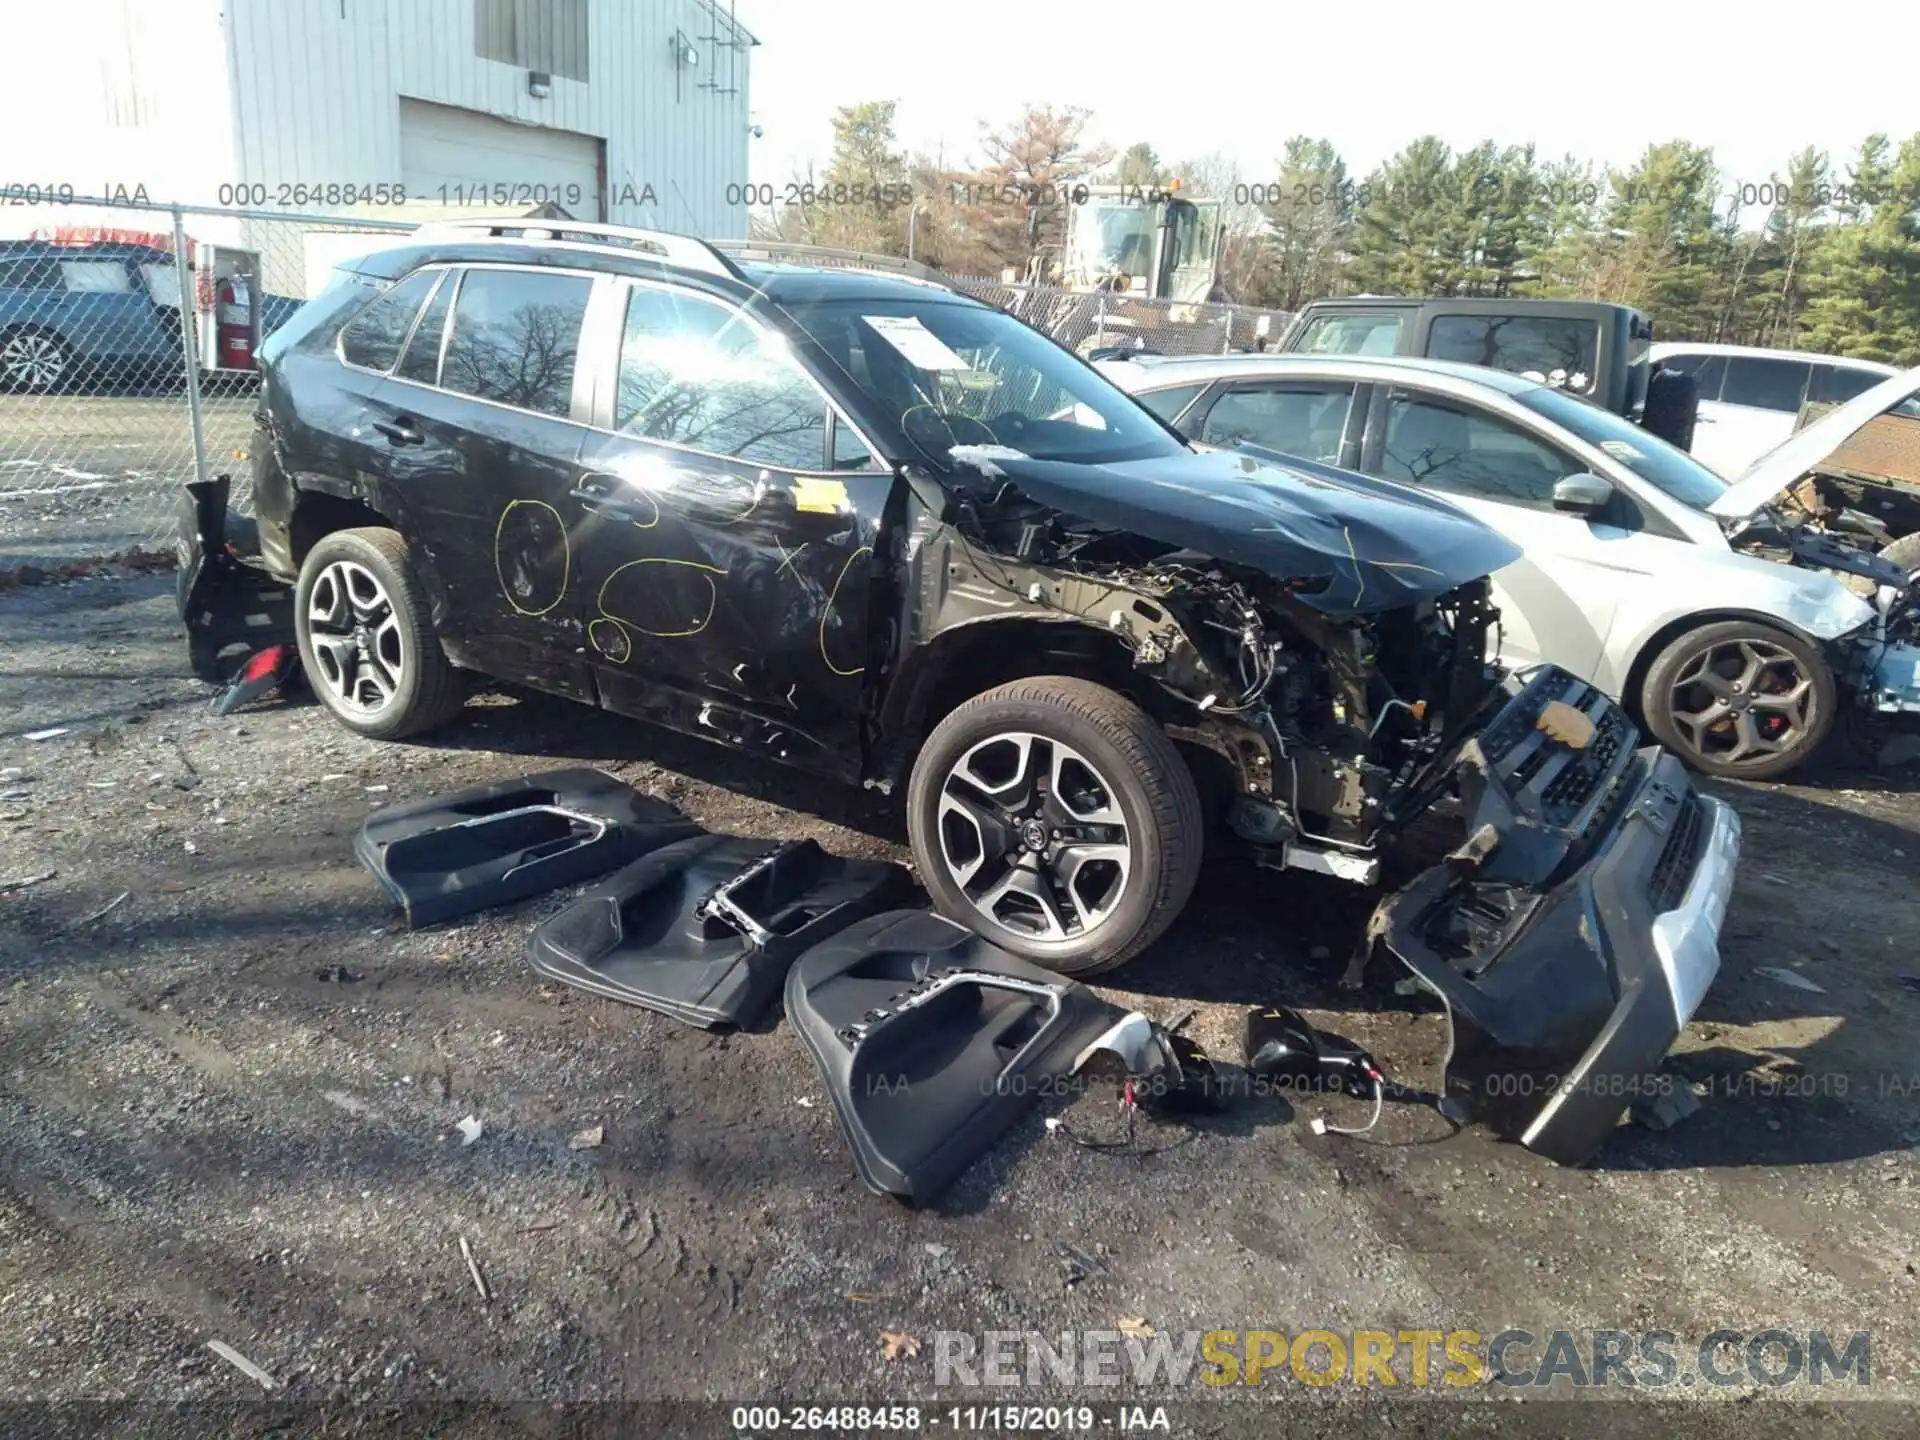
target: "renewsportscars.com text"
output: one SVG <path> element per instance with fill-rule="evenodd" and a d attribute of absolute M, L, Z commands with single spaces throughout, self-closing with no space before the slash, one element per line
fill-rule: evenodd
<path fill-rule="evenodd" d="M 1870 1385 L 1871 1332 L 1715 1329 L 1693 1339 L 1668 1330 L 1503 1330 L 1395 1329 L 1220 1330 L 1149 1334 L 1098 1330 L 1057 1332 L 937 1332 L 932 1336 L 935 1384 L 962 1387 L 1189 1385 L 1213 1388 L 1278 1385 L 1435 1388 L 1643 1388 Z"/>

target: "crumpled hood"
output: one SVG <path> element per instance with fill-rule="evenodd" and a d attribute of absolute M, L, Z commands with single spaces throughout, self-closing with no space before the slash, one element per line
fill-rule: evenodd
<path fill-rule="evenodd" d="M 1920 392 L 1920 366 L 1889 378 L 1841 405 L 1811 425 L 1794 434 L 1749 466 L 1708 508 L 1712 515 L 1728 520 L 1745 520 L 1767 505 L 1873 419 Z"/>
<path fill-rule="evenodd" d="M 1029 498 L 1098 525 L 1191 550 L 1285 580 L 1326 583 L 1299 600 L 1329 615 L 1371 614 L 1429 599 L 1514 562 L 1522 551 L 1487 525 L 1450 504 L 1409 487 L 1246 447 L 1100 465 L 1037 460 L 1000 447 L 957 447 L 951 453 L 964 469 L 1009 479 Z"/>

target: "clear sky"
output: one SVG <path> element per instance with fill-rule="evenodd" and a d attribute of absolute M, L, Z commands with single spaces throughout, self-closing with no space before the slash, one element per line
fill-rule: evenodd
<path fill-rule="evenodd" d="M 1314 4 L 1203 0 L 739 0 L 739 19 L 763 41 L 753 58 L 750 99 L 764 138 L 752 142 L 752 178 L 782 182 L 809 156 L 824 164 L 835 107 L 870 99 L 897 99 L 899 135 L 912 150 L 944 148 L 951 164 L 975 156 L 980 121 L 1005 122 L 1031 102 L 1090 107 L 1092 136 L 1120 148 L 1145 138 L 1170 162 L 1221 149 L 1241 160 L 1251 180 L 1268 174 L 1283 139 L 1299 132 L 1328 136 L 1360 174 L 1422 132 L 1456 145 L 1535 142 L 1548 160 L 1568 152 L 1603 162 L 1628 163 L 1649 143 L 1677 137 L 1712 146 L 1730 181 L 1763 182 L 1796 147 L 1816 143 L 1844 162 L 1866 133 L 1920 131 L 1920 7 L 1872 0 L 1827 0 L 1805 5 L 1753 0 L 1607 0 L 1581 4 L 1480 0 L 1365 0 Z"/>

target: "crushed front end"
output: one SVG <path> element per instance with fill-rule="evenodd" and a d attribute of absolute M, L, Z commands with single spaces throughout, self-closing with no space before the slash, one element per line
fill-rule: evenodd
<path fill-rule="evenodd" d="M 1718 941 L 1739 852 L 1740 824 L 1731 808 L 1695 791 L 1680 761 L 1654 746 L 1644 746 L 1627 714 L 1594 687 L 1555 667 L 1542 668 L 1462 751 L 1457 766 L 1468 839 L 1377 909 L 1369 932 L 1444 1000 L 1455 1030 L 1446 1088 L 1476 1118 L 1558 1163 L 1580 1164 L 1597 1149 L 1631 1103 L 1657 1093 L 1656 1071 L 1707 990 L 1719 966 Z"/>

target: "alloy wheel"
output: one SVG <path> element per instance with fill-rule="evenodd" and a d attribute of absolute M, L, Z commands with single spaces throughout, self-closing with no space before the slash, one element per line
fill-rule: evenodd
<path fill-rule="evenodd" d="M 383 586 L 368 568 L 352 561 L 340 560 L 325 566 L 311 587 L 307 615 L 308 636 L 320 682 L 336 706 L 366 718 L 379 715 L 396 700 L 405 676 L 407 659 L 398 618 Z"/>
<path fill-rule="evenodd" d="M 0 369 L 14 385 L 35 391 L 52 389 L 59 381 L 68 366 L 64 348 L 58 340 L 42 333 L 29 331 L 11 335 L 0 347 Z"/>
<path fill-rule="evenodd" d="M 960 756 L 942 782 L 937 817 L 938 849 L 951 877 L 985 930 L 1002 929 L 1028 941 L 1063 941 L 1083 937 L 1110 918 L 1124 896 L 1131 872 L 1132 840 L 1114 788 L 1084 755 L 1062 742 L 1029 732 L 1008 732 L 977 743 Z"/>
<path fill-rule="evenodd" d="M 1669 697 L 1669 712 L 1677 735 L 1701 758 L 1726 767 L 1760 763 L 1799 747 L 1811 732 L 1816 686 L 1799 659 L 1782 647 L 1760 639 L 1740 638 L 1709 643 L 1679 666 Z"/>

